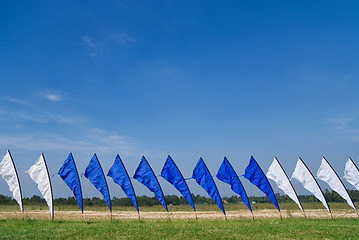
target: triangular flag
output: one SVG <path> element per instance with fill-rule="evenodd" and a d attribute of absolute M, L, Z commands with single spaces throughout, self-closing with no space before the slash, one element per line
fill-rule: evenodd
<path fill-rule="evenodd" d="M 199 185 L 203 188 L 216 203 L 217 205 L 223 213 L 225 216 L 226 214 L 223 205 L 222 200 L 217 187 L 213 179 L 211 174 L 208 169 L 202 158 L 200 158 L 195 168 L 194 167 L 192 178 L 194 178 Z"/>
<path fill-rule="evenodd" d="M 323 157 L 322 160 L 320 167 L 317 172 L 317 177 L 321 180 L 325 182 L 336 192 L 347 201 L 347 202 L 352 208 L 356 210 L 356 208 L 346 189 L 338 176 L 327 160 Z"/>
<path fill-rule="evenodd" d="M 155 194 L 155 196 L 160 202 L 162 204 L 166 211 L 168 211 L 167 206 L 163 192 L 157 178 L 149 164 L 144 156 L 143 156 L 139 165 L 135 172 L 135 173 L 133 177 L 134 178 L 138 181 L 144 185 L 151 191 Z"/>
<path fill-rule="evenodd" d="M 176 164 L 175 164 L 173 160 L 169 155 L 168 157 L 161 172 L 161 176 L 170 183 L 178 190 L 191 206 L 192 207 L 195 212 L 195 208 L 191 194 L 187 184 Z"/>
<path fill-rule="evenodd" d="M 359 171 L 357 167 L 350 157 L 349 158 L 345 165 L 344 178 L 358 190 L 359 190 Z"/>
<path fill-rule="evenodd" d="M 326 209 L 330 212 L 331 212 L 328 204 L 321 189 L 318 184 L 314 177 L 305 164 L 301 158 L 299 158 L 295 169 L 291 177 L 297 180 L 301 183 L 302 183 L 303 187 L 312 193 L 317 199 L 321 201 Z"/>
<path fill-rule="evenodd" d="M 35 163 L 28 171 L 29 174 L 32 179 L 38 186 L 39 191 L 40 191 L 44 198 L 49 208 L 51 214 L 52 220 L 54 216 L 53 200 L 53 196 L 51 183 L 45 159 L 43 154 L 41 154 L 41 155 Z"/>
<path fill-rule="evenodd" d="M 72 191 L 75 197 L 80 208 L 81 212 L 83 212 L 83 206 L 82 191 L 79 177 L 78 173 L 73 157 L 72 153 L 70 153 L 68 157 L 64 162 L 58 173 L 60 176 Z"/>
<path fill-rule="evenodd" d="M 110 195 L 106 179 L 96 154 L 94 154 L 90 162 L 85 171 L 85 172 L 84 176 L 89 179 L 91 183 L 95 186 L 98 191 L 100 191 L 103 196 L 103 198 L 110 210 L 111 213 L 112 211 L 111 206 Z"/>
<path fill-rule="evenodd" d="M 249 163 L 245 170 L 245 172 L 244 177 L 248 179 L 251 183 L 257 186 L 261 191 L 267 195 L 267 196 L 279 211 L 280 211 L 280 209 L 276 199 L 275 195 L 271 186 L 268 180 L 260 167 L 253 157 L 252 155 Z"/>
<path fill-rule="evenodd" d="M 267 173 L 266 176 L 274 181 L 278 187 L 279 188 L 296 203 L 301 210 L 304 211 L 300 201 L 291 183 L 284 170 L 281 166 L 277 158 L 274 158 L 273 162 L 269 168 Z"/>
<path fill-rule="evenodd" d="M 14 198 L 20 206 L 20 210 L 23 212 L 22 194 L 19 180 L 15 165 L 12 158 L 10 151 L 8 150 L 6 154 L 0 163 L 0 174 L 2 177 L 7 183 L 11 192 L 12 192 Z"/>
<path fill-rule="evenodd" d="M 251 206 L 244 188 L 237 174 L 230 163 L 229 162 L 226 157 L 225 157 L 217 173 L 216 177 L 223 182 L 227 183 L 227 184 L 231 185 L 231 188 L 235 193 L 239 194 L 242 200 L 246 205 L 252 213 L 252 211 Z"/>
<path fill-rule="evenodd" d="M 119 155 L 117 155 L 115 159 L 115 161 L 111 168 L 109 170 L 107 176 L 111 177 L 116 184 L 120 185 L 120 186 L 132 203 L 137 211 L 139 211 L 136 197 L 134 189 L 131 181 L 129 177 L 126 169 Z"/>

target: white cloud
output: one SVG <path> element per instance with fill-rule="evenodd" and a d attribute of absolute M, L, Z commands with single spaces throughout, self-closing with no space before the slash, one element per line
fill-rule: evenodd
<path fill-rule="evenodd" d="M 340 117 L 329 119 L 328 123 L 332 124 L 332 129 L 335 134 L 348 141 L 355 142 L 359 141 L 359 128 L 356 127 L 356 124 L 357 118 L 348 116 L 350 117 Z"/>
<path fill-rule="evenodd" d="M 96 45 L 95 43 L 94 45 L 92 38 L 90 36 L 86 35 L 81 38 L 86 45 L 91 47 L 95 47 Z"/>
<path fill-rule="evenodd" d="M 99 53 L 105 50 L 107 50 L 114 45 L 124 45 L 137 42 L 132 38 L 132 37 L 125 33 L 121 32 L 119 33 L 107 34 L 107 35 L 103 37 L 96 40 L 92 39 L 94 38 L 88 35 L 84 35 L 81 39 L 89 51 L 88 55 L 92 57 L 96 57 Z"/>
<path fill-rule="evenodd" d="M 49 123 L 51 122 L 61 124 L 73 125 L 77 125 L 84 122 L 85 121 L 81 118 L 72 116 L 65 116 L 60 114 L 49 112 L 37 113 L 39 112 L 32 113 L 21 111 L 0 111 L 0 115 L 6 115 L 6 119 L 8 120 L 15 121 L 19 121 L 23 120 L 28 121 L 40 123 Z"/>
<path fill-rule="evenodd" d="M 136 41 L 130 36 L 125 33 L 120 33 L 116 34 L 110 35 L 106 41 L 106 42 L 110 42 L 112 41 L 117 44 L 120 45 L 128 43 L 135 43 Z"/>
<path fill-rule="evenodd" d="M 334 128 L 338 130 L 341 130 L 349 127 L 350 125 L 355 119 L 354 117 L 339 117 L 335 118 L 329 119 L 329 123 L 333 124 Z"/>
<path fill-rule="evenodd" d="M 63 96 L 58 93 L 44 93 L 44 97 L 49 100 L 52 101 L 59 101 L 63 100 Z"/>
<path fill-rule="evenodd" d="M 34 151 L 34 150 L 43 151 L 51 151 L 55 152 L 62 151 L 74 151 L 86 153 L 98 152 L 104 154 L 116 154 L 120 149 L 122 153 L 129 156 L 138 156 L 138 144 L 134 143 L 129 137 L 122 136 L 117 133 L 104 130 L 87 128 L 71 134 L 63 134 L 65 135 L 50 133 L 44 133 L 40 134 L 16 136 L 11 135 L 0 135 L 0 146 L 4 148 L 17 148 Z"/>
<path fill-rule="evenodd" d="M 25 100 L 18 99 L 16 98 L 8 97 L 7 100 L 9 102 L 11 102 L 26 106 L 31 106 L 31 104 Z"/>

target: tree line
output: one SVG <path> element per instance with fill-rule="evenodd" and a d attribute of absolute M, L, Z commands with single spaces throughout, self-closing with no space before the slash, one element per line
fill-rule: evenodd
<path fill-rule="evenodd" d="M 160 203 L 155 197 L 141 196 L 137 196 L 138 206 L 149 206 L 160 205 Z M 176 195 L 166 195 L 165 200 L 168 205 L 188 205 L 187 201 L 183 197 L 179 197 Z M 37 195 L 35 195 L 30 198 L 28 197 L 23 198 L 23 205 L 46 205 L 45 200 Z M 346 202 L 343 198 L 339 196 L 336 192 L 326 189 L 324 194 L 328 202 Z M 83 201 L 84 206 L 106 206 L 106 203 L 100 198 L 94 197 L 92 198 L 84 198 Z M 77 205 L 77 200 L 73 197 L 69 197 L 67 198 L 60 198 L 54 199 L 54 205 Z M 215 204 L 215 202 L 209 197 L 191 194 L 195 204 Z M 120 198 L 115 197 L 111 200 L 112 206 L 132 206 L 131 201 L 127 198 Z M 224 203 L 230 204 L 243 203 L 239 195 L 235 195 L 230 197 L 223 197 L 222 199 Z M 9 197 L 0 194 L 0 205 L 17 205 L 16 201 Z M 299 195 L 300 202 L 319 202 L 319 200 L 312 195 Z M 266 197 L 256 197 L 252 196 L 248 198 L 250 202 L 263 203 L 270 203 L 271 201 Z M 277 192 L 276 197 L 278 202 L 280 203 L 293 202 L 287 195 L 281 195 Z M 355 190 L 348 190 L 349 193 L 353 201 L 359 202 L 359 191 Z"/>

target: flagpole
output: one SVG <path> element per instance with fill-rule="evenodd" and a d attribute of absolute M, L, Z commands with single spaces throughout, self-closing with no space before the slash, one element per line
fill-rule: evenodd
<path fill-rule="evenodd" d="M 182 178 L 183 179 L 189 193 L 193 204 L 194 211 L 196 212 L 196 210 L 194 204 L 193 197 L 191 193 L 187 183 L 184 177 L 183 176 L 183 175 L 179 169 L 177 165 L 170 155 L 167 156 L 171 159 L 171 160 L 174 165 L 180 174 Z M 196 221 L 197 219 L 197 212 L 196 214 Z"/>
<path fill-rule="evenodd" d="M 283 168 L 278 159 L 275 157 L 276 160 L 278 164 L 284 173 L 293 190 L 299 202 L 301 208 L 303 212 L 305 219 L 306 217 L 303 206 L 302 205 L 296 192 L 291 182 Z"/>
<path fill-rule="evenodd" d="M 359 170 L 355 163 L 354 162 L 349 155 L 349 160 L 351 161 L 354 166 L 358 171 L 359 173 Z M 357 208 L 356 210 L 357 214 L 357 215 L 359 219 L 359 214 Z M 354 202 L 352 203 L 354 204 Z M 348 194 L 349 194 L 349 193 L 348 192 Z M 356 205 L 354 205 L 354 206 L 355 206 Z"/>
<path fill-rule="evenodd" d="M 248 196 L 244 187 L 241 181 L 238 176 L 238 175 L 233 167 L 229 161 L 225 156 L 224 158 L 229 165 L 232 169 L 234 173 L 238 179 L 241 186 L 243 190 L 244 194 L 248 201 L 249 207 L 250 212 L 251 210 L 252 216 L 253 214 L 250 202 L 248 198 Z M 240 195 L 242 202 L 244 202 L 242 196 Z"/>
<path fill-rule="evenodd" d="M 160 185 L 158 180 L 151 166 L 148 162 L 146 158 L 143 155 L 143 158 L 146 162 L 150 169 L 159 187 L 163 197 L 164 202 L 166 207 L 165 208 L 168 213 L 168 209 L 164 193 L 163 192 L 161 185 Z"/>
<path fill-rule="evenodd" d="M 107 182 L 106 178 L 105 176 L 101 165 L 95 152 L 94 155 L 97 162 L 100 167 L 102 174 L 103 177 L 106 185 L 109 199 L 110 207 L 109 206 L 110 210 L 111 216 L 111 222 L 112 220 L 112 205 L 111 201 L 109 188 Z"/>
<path fill-rule="evenodd" d="M 276 201 L 278 207 L 277 208 L 280 214 L 280 217 L 282 221 L 282 217 L 280 209 L 279 204 L 276 197 L 272 187 L 267 177 L 264 173 L 260 166 L 253 156 L 251 156 L 251 157 L 257 165 L 267 181 L 271 189 L 274 196 L 274 198 Z"/>
<path fill-rule="evenodd" d="M 21 202 L 21 208 L 23 219 L 24 221 L 24 210 L 23 203 L 22 194 L 22 190 L 18 175 L 17 170 L 14 163 L 10 150 L 8 148 L 8 151 L 10 158 L 11 161 L 14 169 L 15 171 L 16 176 L 19 187 L 20 196 Z"/>
<path fill-rule="evenodd" d="M 136 194 L 131 180 L 129 176 L 126 168 L 120 156 L 119 155 L 118 153 L 117 156 L 121 163 L 126 174 L 132 189 L 135 199 L 136 206 L 135 207 L 138 213 L 138 217 L 140 221 L 140 213 L 138 209 L 138 203 Z M 130 198 L 131 202 L 133 201 Z"/>
<path fill-rule="evenodd" d="M 74 160 L 74 158 L 72 154 L 72 152 L 70 152 L 71 158 L 75 168 L 79 184 L 81 197 L 81 205 L 82 217 L 83 219 L 83 197 L 81 184 L 80 179 L 77 168 L 76 164 Z"/>
<path fill-rule="evenodd" d="M 357 212 L 358 215 L 358 212 L 352 199 L 349 194 L 349 193 L 345 187 L 342 181 L 339 177 L 337 173 L 335 171 L 331 165 L 326 159 L 324 156 L 323 158 L 332 170 L 339 180 L 342 185 L 342 186 L 348 195 L 350 200 L 351 200 L 352 203 L 355 208 L 355 209 Z M 359 218 L 359 215 L 358 216 Z"/>
<path fill-rule="evenodd" d="M 48 178 L 51 192 L 51 200 L 52 208 L 51 206 L 52 210 L 51 208 L 52 213 L 51 215 L 52 221 L 53 223 L 54 217 L 54 209 L 53 198 L 53 194 L 51 180 L 50 178 L 48 169 L 46 161 L 43 153 L 40 155 L 44 158 L 43 159 L 46 169 Z"/>
<path fill-rule="evenodd" d="M 314 180 L 317 185 L 317 186 L 321 192 L 326 204 L 327 204 L 329 212 L 330 212 L 332 220 L 333 218 L 333 216 L 326 198 L 325 198 L 324 194 L 317 181 L 314 177 L 313 175 L 303 160 L 299 157 L 299 159 L 303 164 L 307 170 Z"/>
<path fill-rule="evenodd" d="M 222 200 L 222 198 L 220 194 L 216 184 L 206 164 L 202 158 L 201 156 L 200 159 L 203 163 L 213 182 L 216 190 L 220 199 L 221 204 L 222 206 L 223 212 L 225 216 L 225 217 L 227 221 L 226 214 Z"/>

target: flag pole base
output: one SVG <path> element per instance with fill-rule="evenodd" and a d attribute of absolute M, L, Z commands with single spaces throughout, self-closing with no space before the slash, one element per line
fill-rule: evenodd
<path fill-rule="evenodd" d="M 307 219 L 306 213 L 303 211 L 303 216 L 304 214 L 305 219 Z"/>

